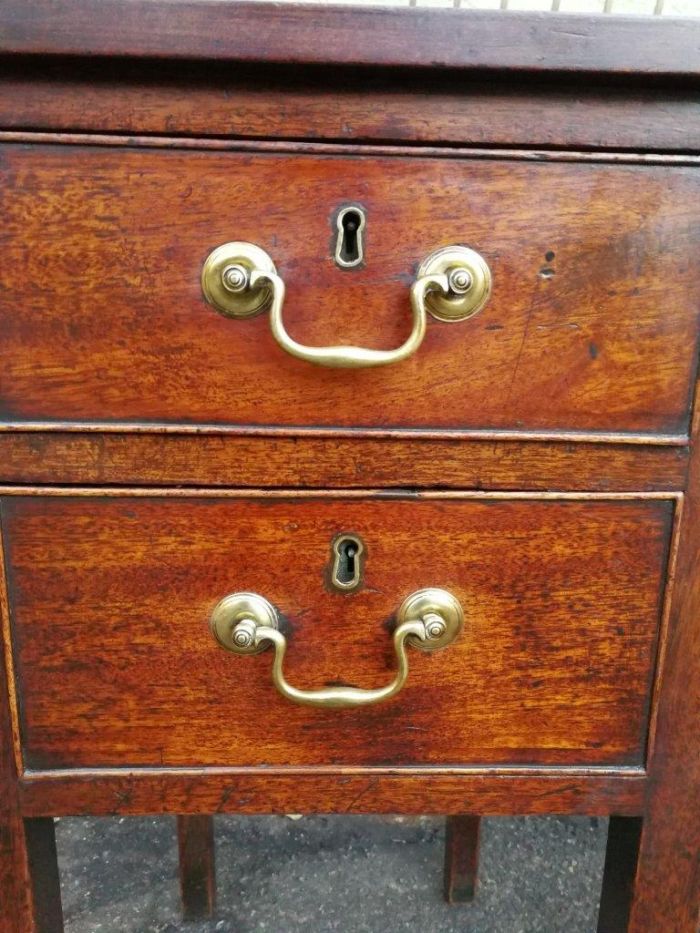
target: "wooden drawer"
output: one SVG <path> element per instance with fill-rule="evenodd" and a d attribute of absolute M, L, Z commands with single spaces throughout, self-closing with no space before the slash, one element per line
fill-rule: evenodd
<path fill-rule="evenodd" d="M 410 496 L 358 494 L 95 494 L 12 495 L 1 501 L 21 741 L 27 768 L 167 766 L 558 764 L 643 765 L 654 667 L 674 507 L 674 499 L 479 494 Z M 460 600 L 466 616 L 464 632 L 452 645 L 429 654 L 409 647 L 410 674 L 402 691 L 390 701 L 357 709 L 316 709 L 290 703 L 271 684 L 272 651 L 242 658 L 220 649 L 207 624 L 216 602 L 233 591 L 253 591 L 269 599 L 281 613 L 289 644 L 285 670 L 290 683 L 303 690 L 338 684 L 377 688 L 391 680 L 396 664 L 390 639 L 397 607 L 412 591 L 429 586 L 444 587 Z M 328 584 L 332 540 L 343 531 L 359 535 L 366 549 L 361 587 L 343 595 Z"/>
<path fill-rule="evenodd" d="M 700 173 L 689 167 L 517 160 L 253 153 L 9 144 L 0 149 L 3 267 L 0 319 L 3 349 L 0 415 L 7 423 L 147 423 L 393 429 L 443 429 L 686 435 L 696 351 L 700 286 L 697 263 Z M 311 345 L 346 343 L 386 349 L 400 345 L 410 330 L 409 289 L 421 260 L 441 246 L 465 243 L 481 253 L 493 273 L 493 295 L 484 310 L 470 320 L 447 324 L 430 318 L 427 335 L 417 353 L 395 366 L 349 371 L 318 367 L 286 355 L 272 339 L 268 314 L 236 321 L 216 313 L 203 299 L 199 276 L 209 251 L 230 240 L 251 241 L 268 251 L 286 284 L 285 321 L 294 338 Z M 359 269 L 339 269 L 332 260 L 336 211 L 351 201 L 366 211 L 365 262 Z"/>

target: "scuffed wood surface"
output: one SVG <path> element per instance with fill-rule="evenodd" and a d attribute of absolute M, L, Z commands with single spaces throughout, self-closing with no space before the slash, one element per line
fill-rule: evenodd
<path fill-rule="evenodd" d="M 337 66 L 323 72 L 301 67 L 231 67 L 189 62 L 156 64 L 117 60 L 96 63 L 41 59 L 40 63 L 24 60 L 7 61 L 0 76 L 0 123 L 2 127 L 110 133 L 196 135 L 269 139 L 301 139 L 482 145 L 587 148 L 690 152 L 700 150 L 700 105 L 692 88 L 643 88 L 601 86 L 600 79 L 568 84 L 563 78 L 518 84 L 517 88 L 497 80 L 456 81 L 453 73 L 371 72 Z"/>
<path fill-rule="evenodd" d="M 689 456 L 687 446 L 651 447 L 639 444 L 526 441 L 434 439 L 331 436 L 325 437 L 244 436 L 240 435 L 64 432 L 0 432 L 0 481 L 7 483 L 31 483 L 143 485 L 313 487 L 337 486 L 343 488 L 375 486 L 470 488 L 474 489 L 589 490 L 599 491 L 678 490 L 684 486 Z"/>
<path fill-rule="evenodd" d="M 700 72 L 697 51 L 700 38 L 700 22 L 694 19 L 579 15 L 526 13 L 503 15 L 494 11 L 429 10 L 316 4 L 267 6 L 263 4 L 212 0 L 100 0 L 99 4 L 84 0 L 58 3 L 53 0 L 6 0 L 0 10 L 0 54 L 108 56 L 327 64 L 437 69 L 442 68 L 531 73 L 554 72 L 671 76 L 697 76 Z"/>
<path fill-rule="evenodd" d="M 665 655 L 662 660 L 656 729 L 649 769 L 650 773 L 647 808 L 642 830 L 635 899 L 631 911 L 629 933 L 647 933 L 651 930 L 672 930 L 676 933 L 696 933 L 700 927 L 700 475 L 700 411 L 696 410 L 693 437 L 693 458 L 681 523 L 677 578 L 670 615 Z"/>
<path fill-rule="evenodd" d="M 696 357 L 700 281 L 696 261 L 700 175 L 691 168 L 395 158 L 295 156 L 8 145 L 1 148 L 4 282 L 0 314 L 5 359 L 0 386 L 2 416 L 12 422 L 51 420 L 521 429 L 685 433 Z M 254 242 L 269 250 L 288 286 L 284 320 L 295 339 L 320 346 L 343 342 L 372 347 L 398 347 L 409 331 L 408 290 L 418 262 L 440 245 L 465 242 L 482 252 L 494 274 L 493 296 L 484 311 L 469 321 L 448 325 L 431 320 L 420 351 L 401 364 L 370 370 L 328 370 L 289 357 L 273 342 L 267 314 L 239 322 L 221 316 L 202 300 L 199 281 L 202 263 L 212 248 L 233 238 Z M 331 260 L 332 218 L 340 203 L 359 200 L 367 210 L 365 268 L 338 270 Z"/>
<path fill-rule="evenodd" d="M 10 604 L 22 706 L 22 733 L 26 767 L 37 769 L 92 766 L 518 764 L 641 765 L 644 760 L 648 707 L 674 503 L 661 499 L 612 501 L 323 497 L 312 497 L 242 498 L 14 496 L 3 499 Z M 293 685 L 307 689 L 337 682 L 371 688 L 391 680 L 395 664 L 390 637 L 393 615 L 405 596 L 424 585 L 448 588 L 463 602 L 468 622 L 463 636 L 446 650 L 430 654 L 410 649 L 410 681 L 396 700 L 358 710 L 315 710 L 281 699 L 270 683 L 271 653 L 241 658 L 219 649 L 208 630 L 208 615 L 221 597 L 237 590 L 258 591 L 280 608 L 290 637 L 286 671 Z M 366 549 L 364 586 L 349 596 L 325 588 L 333 537 L 343 531 L 361 535 Z"/>
<path fill-rule="evenodd" d="M 239 771 L 212 769 L 195 769 L 184 772 L 174 769 L 28 774 L 20 783 L 21 803 L 24 814 L 63 813 L 73 815 L 123 815 L 145 813 L 287 813 L 303 808 L 304 813 L 374 813 L 511 815 L 564 813 L 598 815 L 612 812 L 637 816 L 643 807 L 646 778 L 640 769 L 623 769 L 614 773 L 569 770 L 529 768 L 507 771 L 499 768 L 451 773 L 440 768 L 356 771 L 338 768 L 332 770 L 258 769 Z"/>

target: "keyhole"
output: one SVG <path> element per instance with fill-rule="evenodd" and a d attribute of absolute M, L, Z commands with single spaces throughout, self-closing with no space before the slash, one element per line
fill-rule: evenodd
<path fill-rule="evenodd" d="M 344 566 L 339 573 L 339 577 L 341 576 L 348 580 L 352 580 L 355 575 L 355 560 L 357 548 L 354 542 L 350 541 L 346 541 L 342 545 L 340 550 L 341 562 Z"/>
<path fill-rule="evenodd" d="M 364 546 L 360 539 L 352 535 L 343 534 L 335 538 L 332 544 L 332 555 L 330 581 L 332 587 L 343 592 L 348 592 L 354 590 L 360 585 L 362 577 L 362 558 L 364 551 Z"/>
<path fill-rule="evenodd" d="M 342 268 L 352 268 L 361 264 L 363 260 L 363 234 L 365 223 L 365 215 L 360 207 L 346 207 L 339 212 L 336 219 L 337 233 L 335 256 L 335 263 Z"/>

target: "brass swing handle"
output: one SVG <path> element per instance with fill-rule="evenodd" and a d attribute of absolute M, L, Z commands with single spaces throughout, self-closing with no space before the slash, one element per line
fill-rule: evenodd
<path fill-rule="evenodd" d="M 272 335 L 279 345 L 291 355 L 309 362 L 330 367 L 357 368 L 379 366 L 399 362 L 414 353 L 422 343 L 426 330 L 427 312 L 442 321 L 457 321 L 473 316 L 484 306 L 490 294 L 491 278 L 489 267 L 478 253 L 461 246 L 446 247 L 430 255 L 419 267 L 417 276 L 410 289 L 410 302 L 412 317 L 412 330 L 405 342 L 394 350 L 377 350 L 354 346 L 313 347 L 301 344 L 291 337 L 284 326 L 283 317 L 285 285 L 269 255 L 253 243 L 233 242 L 218 247 L 207 258 L 202 273 L 202 287 L 205 298 L 217 311 L 234 318 L 250 317 L 269 308 Z"/>
<path fill-rule="evenodd" d="M 397 626 L 393 634 L 393 644 L 397 660 L 397 671 L 392 681 L 384 687 L 373 689 L 362 689 L 354 687 L 333 687 L 314 690 L 300 690 L 289 684 L 284 675 L 283 664 L 287 646 L 286 638 L 280 630 L 277 611 L 265 598 L 253 593 L 240 592 L 226 596 L 215 608 L 209 621 L 212 634 L 221 646 L 237 654 L 255 654 L 273 645 L 272 682 L 280 694 L 291 701 L 303 705 L 326 708 L 358 707 L 389 700 L 403 688 L 409 673 L 405 643 L 430 651 L 445 647 L 457 637 L 463 626 L 463 612 L 459 600 L 443 589 L 430 588 L 416 591 L 403 602 L 397 613 Z"/>

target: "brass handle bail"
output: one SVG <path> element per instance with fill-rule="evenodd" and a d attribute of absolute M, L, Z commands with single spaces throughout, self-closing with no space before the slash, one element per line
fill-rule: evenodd
<path fill-rule="evenodd" d="M 445 247 L 431 254 L 420 265 L 409 294 L 413 329 L 403 344 L 392 350 L 379 350 L 347 345 L 316 347 L 300 344 L 289 335 L 283 321 L 285 285 L 269 255 L 259 247 L 245 242 L 231 242 L 218 247 L 207 258 L 202 273 L 202 287 L 205 298 L 219 313 L 236 318 L 246 318 L 269 308 L 272 334 L 279 345 L 292 356 L 319 365 L 340 368 L 364 368 L 397 363 L 411 355 L 419 348 L 425 336 L 427 313 L 444 322 L 460 321 L 472 316 L 483 308 L 490 295 L 491 275 L 488 265 L 477 252 L 462 246 Z"/>
<path fill-rule="evenodd" d="M 463 626 L 463 610 L 458 600 L 445 589 L 429 588 L 414 592 L 401 605 L 397 613 L 397 626 L 393 634 L 393 644 L 397 660 L 397 673 L 388 685 L 374 689 L 363 689 L 352 687 L 334 687 L 315 690 L 300 690 L 289 684 L 284 675 L 283 664 L 287 646 L 286 638 L 280 630 L 277 611 L 267 599 L 254 593 L 241 592 L 228 595 L 215 607 L 210 620 L 211 633 L 222 647 L 236 654 L 254 654 L 273 645 L 272 681 L 279 693 L 291 701 L 303 705 L 326 708 L 342 708 L 363 706 L 388 700 L 401 690 L 408 677 L 408 662 L 405 649 L 406 643 L 428 652 L 445 647 L 457 638 Z"/>

